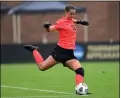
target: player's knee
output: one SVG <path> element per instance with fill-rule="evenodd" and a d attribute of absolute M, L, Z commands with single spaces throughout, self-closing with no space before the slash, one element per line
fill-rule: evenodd
<path fill-rule="evenodd" d="M 45 71 L 46 70 L 44 66 L 42 64 L 38 66 L 39 70 L 41 71 Z"/>
<path fill-rule="evenodd" d="M 80 75 L 84 76 L 84 68 L 81 67 L 75 70 L 76 74 L 80 74 Z"/>
<path fill-rule="evenodd" d="M 42 68 L 39 67 L 40 72 L 41 71 L 46 71 L 44 70 L 46 69 Z"/>
<path fill-rule="evenodd" d="M 39 67 L 39 68 L 40 71 L 44 71 L 47 70 L 43 67 Z"/>

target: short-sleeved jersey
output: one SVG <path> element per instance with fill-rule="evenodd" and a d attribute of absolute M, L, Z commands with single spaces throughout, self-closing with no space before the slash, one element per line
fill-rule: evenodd
<path fill-rule="evenodd" d="M 72 20 L 73 19 L 69 19 L 65 17 L 60 18 L 59 20 L 57 20 L 55 25 L 52 26 L 55 26 L 56 30 L 58 30 L 59 34 L 59 40 L 57 44 L 61 47 L 67 49 L 75 49 L 75 48 L 76 35 L 77 29 L 75 25 Z"/>

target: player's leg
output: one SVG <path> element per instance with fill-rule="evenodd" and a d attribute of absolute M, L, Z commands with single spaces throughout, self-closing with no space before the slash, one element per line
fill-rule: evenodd
<path fill-rule="evenodd" d="M 76 75 L 75 77 L 76 85 L 83 82 L 84 80 L 84 67 L 83 69 L 80 63 L 77 59 L 72 59 L 65 62 L 65 63 L 68 68 L 74 71 L 75 71 Z"/>
<path fill-rule="evenodd" d="M 51 55 L 44 61 L 43 57 L 41 55 L 38 51 L 38 49 L 37 51 L 38 47 L 30 45 L 26 45 L 23 47 L 32 53 L 38 67 L 41 71 L 44 71 L 52 67 L 56 64 L 57 64 L 57 60 L 56 62 Z"/>
<path fill-rule="evenodd" d="M 46 59 L 46 60 L 37 64 L 39 69 L 42 71 L 44 71 L 52 67 L 56 64 L 57 64 L 57 60 L 56 62 L 51 55 Z"/>

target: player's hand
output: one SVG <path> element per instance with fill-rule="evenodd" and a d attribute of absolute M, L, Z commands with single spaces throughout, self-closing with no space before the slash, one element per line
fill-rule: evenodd
<path fill-rule="evenodd" d="M 45 22 L 43 26 L 45 28 L 50 28 L 48 27 L 52 25 L 51 24 L 47 22 Z"/>
<path fill-rule="evenodd" d="M 81 21 L 81 24 L 84 25 L 88 26 L 90 24 L 86 21 Z"/>
<path fill-rule="evenodd" d="M 81 20 L 77 20 L 77 22 L 75 23 L 84 25 L 88 26 L 89 25 L 88 21 Z"/>

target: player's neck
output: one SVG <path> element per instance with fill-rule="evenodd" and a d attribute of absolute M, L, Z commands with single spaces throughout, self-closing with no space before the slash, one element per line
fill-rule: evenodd
<path fill-rule="evenodd" d="M 71 20 L 73 19 L 70 17 L 65 16 L 66 19 Z"/>

